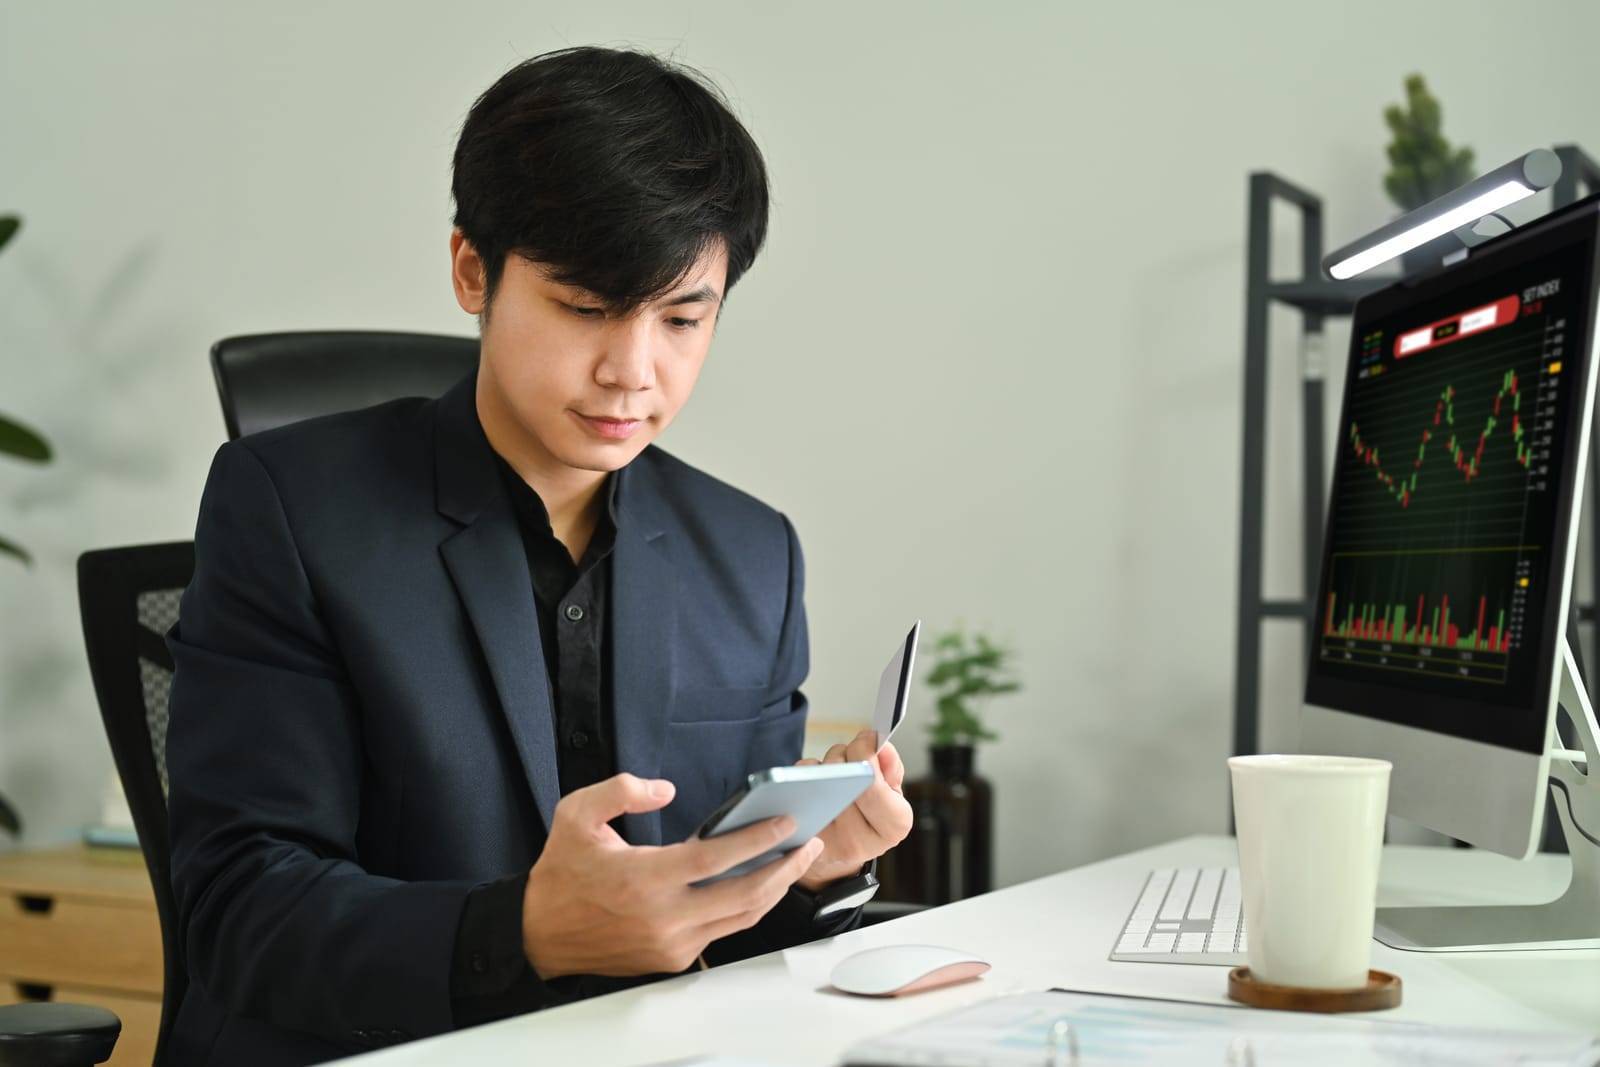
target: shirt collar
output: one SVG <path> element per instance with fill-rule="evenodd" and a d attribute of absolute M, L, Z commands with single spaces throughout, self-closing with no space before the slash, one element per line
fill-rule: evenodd
<path fill-rule="evenodd" d="M 547 507 L 536 490 L 498 453 L 493 453 L 494 461 L 519 523 L 527 532 L 555 539 Z M 620 527 L 617 498 L 618 472 L 611 472 L 607 476 L 601 491 L 605 499 L 605 507 L 593 533 L 585 558 L 597 557 L 608 552 L 614 544 L 617 531 Z"/>
<path fill-rule="evenodd" d="M 435 402 L 434 434 L 436 507 L 440 513 L 458 523 L 470 526 L 496 498 L 508 497 L 511 488 L 497 471 L 496 456 L 482 429 L 475 407 L 476 367 Z M 669 511 L 662 496 L 663 467 L 673 462 L 653 445 L 609 477 L 607 516 L 629 536 L 650 543 L 663 535 L 669 523 Z M 515 484 L 527 485 L 518 476 Z"/>

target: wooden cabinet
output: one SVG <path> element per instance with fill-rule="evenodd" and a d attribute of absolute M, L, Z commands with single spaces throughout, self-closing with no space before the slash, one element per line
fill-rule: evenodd
<path fill-rule="evenodd" d="M 159 1025 L 163 971 L 161 938 L 154 898 L 142 857 L 137 851 L 78 847 L 0 854 L 0 1004 L 33 999 L 97 1004 L 115 1012 L 122 1020 L 123 1030 L 110 1063 L 114 1067 L 151 1067 Z"/>

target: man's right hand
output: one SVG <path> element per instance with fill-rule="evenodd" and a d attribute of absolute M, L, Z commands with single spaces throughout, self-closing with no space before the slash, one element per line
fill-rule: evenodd
<path fill-rule="evenodd" d="M 669 846 L 629 846 L 608 824 L 620 814 L 649 812 L 666 806 L 676 792 L 671 782 L 623 773 L 561 797 L 555 810 L 548 840 L 529 874 L 523 909 L 523 949 L 532 967 L 544 980 L 575 973 L 621 976 L 686 970 L 710 942 L 753 925 L 776 904 L 823 850 L 815 836 L 789 854 L 754 871 L 698 888 L 690 885 L 771 849 L 794 831 L 793 819 L 784 815 L 707 839 L 694 838 Z"/>

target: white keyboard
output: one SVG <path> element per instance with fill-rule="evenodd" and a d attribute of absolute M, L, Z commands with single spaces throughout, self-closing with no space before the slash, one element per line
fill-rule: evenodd
<path fill-rule="evenodd" d="M 1235 966 L 1246 964 L 1247 941 L 1243 921 L 1238 869 L 1230 868 L 1163 868 L 1150 872 L 1109 959 L 1116 961 L 1182 963 Z"/>

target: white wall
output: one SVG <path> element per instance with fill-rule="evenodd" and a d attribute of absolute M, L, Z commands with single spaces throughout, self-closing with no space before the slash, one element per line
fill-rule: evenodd
<path fill-rule="evenodd" d="M 0 208 L 25 214 L 24 234 L 0 258 L 0 409 L 27 417 L 54 438 L 61 458 L 49 469 L 0 464 L 0 530 L 36 550 L 34 568 L 0 567 L 0 788 L 23 808 L 32 842 L 69 838 L 94 815 L 110 764 L 83 661 L 72 568 L 84 548 L 190 536 L 203 475 L 223 432 L 204 353 L 220 335 L 281 328 L 366 327 L 470 332 L 447 285 L 448 156 L 469 101 L 515 60 L 572 43 L 631 44 L 674 53 L 722 83 L 769 157 L 776 195 L 771 244 L 730 302 L 699 393 L 663 445 L 790 513 L 807 550 L 816 716 L 864 715 L 880 665 L 909 617 L 981 624 L 1016 646 L 1027 691 L 991 709 L 1002 738 L 979 758 L 999 786 L 999 878 L 1007 883 L 1184 833 L 1224 828 L 1234 637 L 1245 172 L 1267 167 L 1326 195 L 1330 244 L 1385 220 L 1381 109 L 1419 69 L 1445 102 L 1447 133 L 1474 146 L 1486 168 L 1530 146 L 1577 140 L 1600 152 L 1590 59 L 1598 18 L 1592 5 L 1445 3 L 981 4 L 516 3 L 277 5 L 6 3 L 0 9 Z M 1297 593 L 1296 321 L 1284 312 L 1275 321 L 1269 591 Z M 1268 745 L 1290 744 L 1301 652 L 1298 628 L 1268 629 Z M 1292 265 L 1293 218 L 1279 231 Z M 921 737 L 902 746 L 919 769 Z M 1337 374 L 1344 334 L 1329 345 Z"/>

